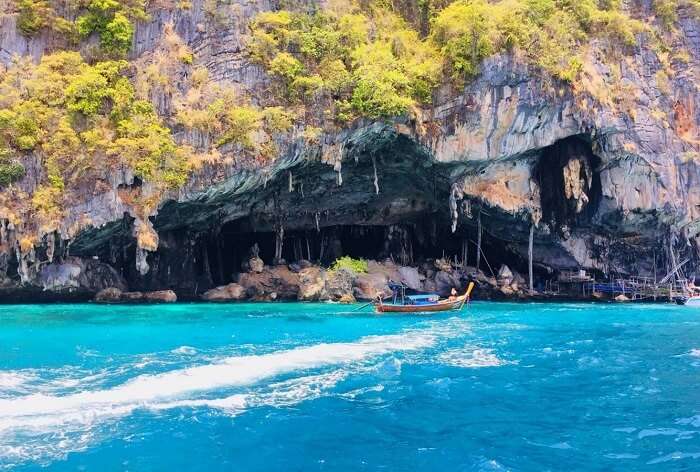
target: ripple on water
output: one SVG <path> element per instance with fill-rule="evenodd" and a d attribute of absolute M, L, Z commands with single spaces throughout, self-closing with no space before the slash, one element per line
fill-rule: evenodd
<path fill-rule="evenodd" d="M 687 459 L 700 459 L 700 452 L 693 452 L 693 453 L 677 451 L 657 458 L 647 462 L 648 465 L 658 464 L 673 461 Z"/>
<path fill-rule="evenodd" d="M 496 367 L 508 364 L 512 364 L 516 362 L 502 360 L 494 353 L 493 349 L 476 347 L 467 345 L 462 348 L 450 349 L 440 354 L 437 358 L 440 363 L 454 367 L 469 368 L 473 368 Z"/>

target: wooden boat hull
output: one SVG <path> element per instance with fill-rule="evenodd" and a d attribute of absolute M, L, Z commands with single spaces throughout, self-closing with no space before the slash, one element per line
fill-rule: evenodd
<path fill-rule="evenodd" d="M 375 304 L 375 310 L 379 313 L 411 313 L 434 312 L 438 312 L 456 310 L 460 309 L 464 305 L 466 296 L 461 296 L 453 300 L 443 301 L 434 304 L 414 305 L 382 304 Z"/>

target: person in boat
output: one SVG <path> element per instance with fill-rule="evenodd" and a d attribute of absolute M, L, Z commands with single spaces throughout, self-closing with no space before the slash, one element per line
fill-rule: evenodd
<path fill-rule="evenodd" d="M 693 295 L 698 295 L 700 292 L 700 287 L 698 287 L 695 283 L 695 278 L 693 278 L 693 280 L 688 282 L 688 289 L 692 296 Z"/>
<path fill-rule="evenodd" d="M 455 300 L 457 297 L 457 292 L 455 288 L 453 287 L 451 290 L 450 295 L 448 299 L 451 300 Z"/>

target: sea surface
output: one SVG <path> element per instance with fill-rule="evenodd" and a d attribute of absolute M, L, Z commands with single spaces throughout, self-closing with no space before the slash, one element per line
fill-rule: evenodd
<path fill-rule="evenodd" d="M 143 306 L 65 305 L 0 305 L 0 470 L 169 471 L 457 470 L 462 471 L 623 470 L 700 470 L 700 309 L 662 305 L 586 304 L 522 304 L 476 302 L 459 314 L 379 316 L 353 306 L 330 304 L 184 304 Z"/>

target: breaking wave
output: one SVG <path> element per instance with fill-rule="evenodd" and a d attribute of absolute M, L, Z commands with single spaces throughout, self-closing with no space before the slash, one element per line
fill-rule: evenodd
<path fill-rule="evenodd" d="M 416 351 L 432 347 L 443 331 L 426 329 L 406 332 L 394 335 L 364 337 L 355 342 L 339 343 L 324 343 L 266 354 L 227 357 L 211 363 L 154 374 L 141 374 L 114 387 L 90 389 L 64 395 L 36 393 L 0 399 L 0 467 L 8 467 L 30 460 L 40 463 L 63 457 L 69 452 L 85 449 L 100 438 L 102 426 L 109 425 L 137 410 L 161 411 L 176 408 L 211 408 L 234 414 L 251 407 L 266 405 L 283 406 L 318 397 L 352 374 L 351 366 L 358 368 L 374 358 L 392 353 Z M 247 391 L 216 398 L 207 398 L 222 390 L 250 387 L 264 380 L 298 372 L 300 376 L 268 384 L 255 391 Z M 0 380 L 1 384 L 19 393 L 17 386 L 30 379 L 5 374 Z M 304 375 L 307 370 L 335 367 L 333 371 Z"/>

